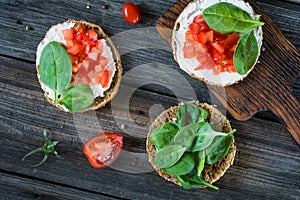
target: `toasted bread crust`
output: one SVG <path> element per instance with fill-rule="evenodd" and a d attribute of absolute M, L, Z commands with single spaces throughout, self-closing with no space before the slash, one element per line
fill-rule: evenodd
<path fill-rule="evenodd" d="M 100 108 L 104 106 L 114 98 L 118 91 L 122 77 L 122 68 L 121 59 L 118 51 L 111 40 L 105 33 L 100 26 L 97 25 L 83 20 L 68 20 L 67 23 L 71 23 L 80 24 L 87 28 L 92 29 L 98 34 L 98 38 L 101 39 L 105 39 L 112 52 L 114 61 L 115 61 L 116 67 L 116 71 L 109 89 L 104 92 L 104 97 L 95 97 L 94 102 L 90 107 L 80 112 L 84 112 L 90 110 L 95 110 Z M 45 90 L 44 95 L 48 102 L 54 105 L 60 109 L 66 112 L 70 112 L 71 111 L 65 109 L 62 105 L 58 104 L 55 105 L 53 99 L 50 98 L 48 93 Z M 42 84 L 42 82 L 40 78 L 40 70 L 39 65 L 36 65 L 36 67 L 39 83 Z"/>
<path fill-rule="evenodd" d="M 152 124 L 149 129 L 146 144 L 146 149 L 149 155 L 149 161 L 157 172 L 161 176 L 167 180 L 176 184 L 181 185 L 177 179 L 176 176 L 166 173 L 163 169 L 159 168 L 155 165 L 155 159 L 156 151 L 155 146 L 149 139 L 152 132 L 155 128 L 159 127 L 165 123 L 171 121 L 175 121 L 177 117 L 177 110 L 180 106 L 174 106 L 161 113 Z M 233 141 L 231 145 L 230 149 L 227 155 L 223 159 L 216 163 L 212 165 L 205 164 L 205 166 L 202 172 L 203 177 L 205 181 L 211 184 L 218 180 L 224 175 L 227 170 L 233 163 L 236 151 L 236 147 L 234 143 L 234 136 Z M 196 105 L 200 107 L 205 109 L 208 113 L 208 121 L 211 122 L 214 129 L 219 131 L 228 132 L 232 130 L 229 120 L 219 111 L 214 107 L 206 103 L 192 102 Z"/>

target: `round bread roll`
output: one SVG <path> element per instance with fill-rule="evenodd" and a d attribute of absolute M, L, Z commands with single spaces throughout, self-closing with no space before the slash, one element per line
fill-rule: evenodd
<path fill-rule="evenodd" d="M 66 112 L 71 112 L 60 104 L 54 104 L 53 95 L 53 91 L 46 86 L 42 81 L 40 75 L 40 67 L 39 69 L 40 57 L 43 49 L 50 41 L 55 41 L 63 43 L 65 42 L 63 36 L 61 32 L 62 30 L 74 27 L 76 24 L 80 24 L 87 28 L 95 31 L 98 35 L 98 40 L 103 39 L 105 40 L 105 47 L 109 54 L 112 58 L 112 63 L 114 63 L 115 67 L 114 75 L 112 76 L 110 82 L 110 86 L 103 93 L 103 95 L 96 95 L 102 92 L 97 91 L 97 87 L 91 87 L 93 91 L 94 95 L 94 102 L 91 106 L 80 112 L 84 112 L 90 110 L 95 110 L 100 108 L 104 106 L 114 98 L 118 91 L 122 77 L 122 70 L 121 59 L 118 51 L 111 40 L 104 32 L 101 27 L 95 24 L 81 20 L 80 21 L 74 20 L 68 20 L 66 22 L 52 26 L 46 34 L 45 38 L 39 43 L 37 50 L 36 65 L 37 75 L 39 82 L 41 86 L 44 91 L 44 95 L 48 102 L 54 105 L 60 109 Z"/>
<path fill-rule="evenodd" d="M 152 124 L 149 129 L 146 144 L 146 149 L 149 155 L 149 161 L 160 176 L 169 181 L 181 186 L 180 182 L 177 179 L 175 175 L 171 175 L 167 173 L 162 169 L 157 167 L 155 164 L 156 149 L 154 144 L 149 139 L 151 134 L 154 129 L 161 126 L 167 122 L 176 121 L 177 115 L 177 110 L 180 105 L 179 106 L 175 106 L 168 109 L 161 113 Z M 205 166 L 202 172 L 202 175 L 205 181 L 211 184 L 218 180 L 224 175 L 227 170 L 233 163 L 235 157 L 236 151 L 236 147 L 234 143 L 234 137 L 229 151 L 227 155 L 223 159 L 212 165 L 205 164 Z M 208 116 L 207 120 L 211 123 L 213 129 L 217 131 L 228 132 L 232 130 L 229 120 L 219 111 L 211 105 L 205 103 L 193 102 L 196 105 L 204 109 L 208 112 Z"/>
<path fill-rule="evenodd" d="M 255 63 L 249 71 L 245 74 L 241 75 L 236 72 L 221 72 L 218 74 L 214 74 L 213 70 L 209 69 L 194 70 L 199 64 L 196 58 L 190 58 L 188 59 L 184 58 L 183 48 L 185 41 L 185 34 L 188 29 L 189 24 L 193 23 L 193 18 L 198 15 L 202 14 L 203 10 L 210 6 L 220 2 L 225 2 L 230 3 L 238 7 L 246 12 L 254 19 L 258 18 L 257 17 L 249 3 L 247 3 L 242 0 L 195 0 L 188 4 L 178 17 L 174 25 L 171 44 L 173 51 L 174 58 L 179 65 L 182 70 L 183 70 L 191 76 L 207 84 L 217 86 L 223 87 L 231 85 L 243 80 L 253 69 L 258 60 L 261 51 L 263 36 L 262 27 L 258 27 L 254 29 L 254 35 L 257 41 L 258 45 L 258 56 Z"/>

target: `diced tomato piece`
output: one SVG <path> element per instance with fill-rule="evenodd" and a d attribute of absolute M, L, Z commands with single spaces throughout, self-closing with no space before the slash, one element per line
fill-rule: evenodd
<path fill-rule="evenodd" d="M 204 19 L 202 15 L 201 14 L 199 15 L 195 17 L 194 16 L 193 22 L 196 23 L 200 23 L 204 22 Z"/>
<path fill-rule="evenodd" d="M 214 32 L 214 36 L 213 40 L 214 42 L 224 40 L 227 38 L 227 35 L 222 34 L 215 31 Z"/>
<path fill-rule="evenodd" d="M 107 86 L 109 79 L 109 71 L 107 70 L 105 70 L 102 75 L 98 81 L 98 83 L 102 85 L 102 88 L 105 88 Z"/>
<path fill-rule="evenodd" d="M 88 76 L 90 80 L 92 80 L 95 76 L 96 78 L 95 73 L 94 71 L 89 71 L 91 72 L 88 72 L 87 76 Z"/>
<path fill-rule="evenodd" d="M 78 33 L 76 34 L 75 35 L 75 40 L 80 41 L 84 40 L 83 39 L 83 35 Z"/>
<path fill-rule="evenodd" d="M 208 54 L 201 54 L 203 55 L 199 55 L 197 56 L 197 60 L 198 60 L 200 64 L 199 66 L 195 68 L 195 70 L 204 69 L 210 69 L 214 68 L 215 65 L 211 58 Z"/>
<path fill-rule="evenodd" d="M 88 76 L 87 75 L 80 78 L 80 83 L 86 84 L 90 84 L 90 80 Z"/>
<path fill-rule="evenodd" d="M 213 60 L 215 64 L 218 64 L 225 59 L 225 55 L 224 54 L 219 52 L 215 49 L 213 49 L 210 53 L 210 55 Z"/>
<path fill-rule="evenodd" d="M 85 29 L 81 24 L 77 24 L 74 26 L 74 30 L 78 33 L 80 34 L 84 32 L 85 30 Z"/>
<path fill-rule="evenodd" d="M 229 34 L 226 39 L 225 42 L 226 49 L 227 48 L 229 48 L 236 44 L 237 44 L 237 43 L 239 39 L 239 37 L 237 33 L 235 32 L 230 34 Z"/>
<path fill-rule="evenodd" d="M 207 39 L 211 44 L 213 42 L 214 32 L 215 31 L 211 30 L 207 32 L 206 31 Z"/>
<path fill-rule="evenodd" d="M 84 52 L 87 56 L 89 54 L 91 50 L 91 46 L 87 44 L 88 45 L 86 45 L 84 50 L 85 50 Z"/>
<path fill-rule="evenodd" d="M 90 29 L 87 31 L 87 32 L 89 39 L 89 40 L 93 41 L 97 41 L 98 39 L 98 35 L 94 30 Z"/>
<path fill-rule="evenodd" d="M 82 40 L 86 42 L 89 41 L 89 37 L 87 32 L 85 31 L 80 35 L 82 36 Z"/>
<path fill-rule="evenodd" d="M 88 54 L 88 58 L 93 59 L 91 60 L 97 61 L 98 57 L 99 54 L 96 52 L 92 51 Z"/>
<path fill-rule="evenodd" d="M 95 77 L 90 80 L 90 81 L 92 85 L 97 85 L 98 83 L 98 77 Z"/>
<path fill-rule="evenodd" d="M 66 30 L 62 30 L 62 34 L 63 34 L 65 40 L 73 40 L 74 38 L 74 31 L 75 33 L 74 29 L 64 29 Z"/>
<path fill-rule="evenodd" d="M 102 54 L 103 50 L 103 42 L 101 41 L 99 41 L 96 46 L 96 49 L 99 51 L 96 51 L 100 54 Z"/>
<path fill-rule="evenodd" d="M 196 56 L 200 54 L 207 53 L 207 50 L 205 46 L 199 43 L 194 43 L 194 47 L 195 53 Z"/>
<path fill-rule="evenodd" d="M 67 48 L 72 47 L 74 45 L 74 41 L 72 40 L 66 40 L 66 44 Z"/>
<path fill-rule="evenodd" d="M 193 34 L 195 34 L 199 33 L 200 29 L 200 25 L 196 23 L 191 23 L 188 27 L 188 31 Z"/>
<path fill-rule="evenodd" d="M 212 46 L 220 53 L 224 53 L 225 47 L 224 45 L 217 42 L 213 42 L 215 43 L 212 43 Z"/>
<path fill-rule="evenodd" d="M 189 45 L 186 43 L 185 42 L 183 49 L 184 54 L 184 58 L 191 58 L 195 56 L 195 51 L 193 45 Z"/>
<path fill-rule="evenodd" d="M 197 40 L 196 41 L 201 43 L 201 44 L 205 45 L 205 44 L 207 41 L 208 40 L 207 33 L 203 32 L 199 32 L 197 35 Z"/>
<path fill-rule="evenodd" d="M 81 65 L 81 69 L 86 71 L 87 73 L 89 70 L 90 63 L 88 59 L 86 59 L 84 60 L 83 61 Z"/>
<path fill-rule="evenodd" d="M 198 24 L 200 27 L 200 31 L 206 32 L 210 30 L 210 29 L 206 22 L 204 20 L 202 23 L 198 23 Z"/>
<path fill-rule="evenodd" d="M 103 69 L 104 68 L 105 68 L 108 63 L 108 58 L 103 56 L 101 56 L 99 62 Z"/>
<path fill-rule="evenodd" d="M 101 65 L 96 65 L 95 67 L 95 71 L 98 73 L 103 71 L 103 69 Z"/>
<path fill-rule="evenodd" d="M 74 43 L 72 47 L 71 45 L 68 49 L 68 53 L 72 55 L 75 55 L 80 52 L 81 48 L 81 46 L 79 44 L 75 43 Z"/>
<path fill-rule="evenodd" d="M 81 64 L 79 63 L 77 64 L 73 64 L 72 69 L 72 73 L 77 73 L 79 69 Z"/>

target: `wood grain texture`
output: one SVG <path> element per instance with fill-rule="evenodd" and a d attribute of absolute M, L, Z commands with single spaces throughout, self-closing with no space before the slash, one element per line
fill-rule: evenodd
<path fill-rule="evenodd" d="M 247 78 L 243 81 L 225 88 L 226 92 L 224 93 L 224 88 L 209 86 L 210 89 L 232 115 L 237 119 L 242 120 L 246 120 L 250 118 L 259 111 L 266 110 L 270 110 L 286 124 L 287 128 L 299 145 L 300 143 L 300 103 L 293 94 L 292 87 L 294 81 L 300 72 L 300 55 L 298 51 L 284 35 L 262 9 L 253 1 L 248 1 L 256 12 L 263 16 L 261 20 L 266 23 L 263 27 L 263 36 L 264 34 L 263 47 L 264 51 L 262 51 L 259 62 Z M 170 42 L 171 37 L 170 32 L 162 31 L 168 29 L 173 29 L 174 23 L 181 12 L 191 0 L 181 0 L 176 3 L 158 20 L 157 27 L 158 31 L 162 34 L 163 38 Z"/>
<path fill-rule="evenodd" d="M 2 187 L 9 191 L 14 190 L 9 186 L 14 183 L 20 187 L 16 194 L 26 198 L 40 192 L 40 185 L 45 181 L 46 186 L 41 193 L 53 197 L 48 193 L 55 189 L 63 191 L 53 196 L 66 193 L 66 197 L 73 197 L 70 193 L 74 188 L 74 198 L 80 194 L 82 198 L 91 193 L 91 197 L 100 198 L 104 195 L 132 199 L 184 199 L 211 198 L 238 199 L 242 198 L 249 199 L 275 199 L 279 197 L 283 199 L 295 199 L 300 195 L 299 180 L 299 170 L 300 166 L 299 147 L 280 124 L 256 118 L 251 119 L 245 124 L 231 118 L 232 126 L 239 130 L 236 136 L 237 152 L 234 164 L 216 185 L 222 189 L 218 191 L 206 190 L 185 190 L 164 180 L 154 172 L 142 173 L 129 173 L 109 168 L 97 170 L 90 167 L 81 150 L 82 143 L 78 131 L 74 126 L 74 122 L 87 133 L 95 133 L 95 126 L 87 125 L 87 119 L 83 118 L 75 121 L 72 115 L 60 111 L 45 100 L 39 87 L 35 72 L 29 70 L 32 66 L 30 64 L 10 59 L 1 58 L 0 72 L 0 108 L 1 112 L 0 119 L 1 124 L 0 137 L 1 150 L 0 159 L 0 169 L 13 174 L 17 173 L 19 177 L 15 177 L 15 181 L 5 175 L 2 181 L 8 186 Z M 136 126 L 122 129 L 115 125 L 116 116 L 112 116 L 110 104 L 97 112 L 98 122 L 104 130 L 113 130 L 124 134 L 125 140 L 125 150 L 133 152 L 145 153 L 145 139 L 150 121 L 149 114 L 152 105 L 159 104 L 166 108 L 178 103 L 177 98 L 138 89 L 130 99 L 130 115 L 126 115 L 126 105 L 118 105 L 119 115 L 124 124 L 129 124 L 128 118 L 134 119 Z M 42 158 L 41 154 L 28 158 L 23 162 L 19 161 L 26 153 L 43 143 L 42 131 L 43 127 L 50 131 L 52 140 L 60 141 L 57 150 L 62 157 L 56 158 L 52 155 L 45 164 L 37 168 L 32 168 L 31 165 L 38 162 Z M 30 191 L 25 185 L 30 182 L 29 177 L 36 183 Z"/>
<path fill-rule="evenodd" d="M 175 62 L 167 45 L 165 49 L 154 48 L 133 50 L 121 56 L 125 74 L 128 79 L 157 82 L 145 85 L 135 90 L 129 101 L 129 108 L 124 104 L 110 104 L 92 114 L 97 115 L 97 121 L 92 121 L 89 115 L 76 118 L 69 114 L 61 111 L 48 103 L 43 96 L 37 80 L 35 66 L 35 48 L 51 25 L 70 19 L 83 19 L 100 25 L 108 35 L 113 36 L 136 28 L 155 27 L 157 20 L 175 1 L 154 0 L 150 1 L 135 0 L 142 12 L 142 22 L 134 26 L 126 24 L 121 15 L 122 1 L 96 0 L 83 1 L 79 0 L 48 0 L 44 1 L 28 0 L 24 1 L 12 0 L 1 0 L 0 5 L 0 150 L 0 199 L 167 199 L 299 199 L 300 193 L 300 162 L 299 158 L 300 148 L 284 127 L 278 122 L 278 118 L 269 112 L 259 113 L 245 123 L 237 120 L 227 113 L 233 127 L 239 130 L 236 136 L 237 154 L 234 164 L 225 175 L 216 184 L 221 190 L 213 191 L 208 189 L 200 190 L 185 190 L 161 178 L 154 170 L 146 173 L 130 173 L 110 168 L 100 170 L 92 169 L 81 150 L 83 140 L 92 136 L 99 131 L 99 126 L 104 130 L 123 133 L 125 143 L 124 150 L 137 153 L 145 153 L 146 135 L 150 121 L 161 111 L 178 103 L 176 95 L 168 88 L 158 84 L 157 75 L 157 63 L 166 64 L 168 68 L 159 72 L 169 74 L 174 79 L 170 84 L 181 90 L 187 89 L 180 84 L 176 84 L 179 77 L 186 79 L 194 89 L 198 100 L 202 102 L 212 102 L 221 105 L 204 84 L 183 73 Z M 259 0 L 258 3 L 276 23 L 286 36 L 300 50 L 299 27 L 297 23 L 299 18 L 299 5 L 296 0 Z M 61 142 L 56 147 L 61 157 L 57 158 L 51 156 L 44 165 L 35 169 L 30 166 L 40 161 L 42 155 L 31 156 L 22 163 L 21 158 L 27 153 L 43 143 L 42 131 L 45 127 L 51 133 L 50 138 Z M 128 76 L 130 71 L 148 63 L 152 63 L 148 75 Z M 293 85 L 293 91 L 298 100 L 300 99 L 300 76 Z M 135 166 L 133 161 L 130 166 L 132 170 L 139 171 L 141 165 Z M 132 42 L 131 37 L 121 41 L 127 44 Z M 130 84 L 123 82 L 124 89 L 131 88 Z M 162 40 L 158 33 L 155 37 L 155 42 Z M 119 112 L 117 116 L 112 113 L 113 108 Z M 118 125 L 117 121 L 122 122 L 123 128 Z M 26 26 L 30 26 L 32 30 L 26 30 Z M 133 119 L 134 125 L 128 120 Z"/>
<path fill-rule="evenodd" d="M 46 183 L 42 180 L 33 180 L 27 177 L 26 178 L 15 174 L 8 174 L 4 172 L 0 172 L 0 185 L 1 199 L 61 199 L 70 199 L 68 200 L 75 199 L 73 200 L 93 199 L 97 198 L 101 199 L 106 200 L 116 199 L 116 197 L 110 196 L 106 196 L 88 191 L 79 190 L 74 188 L 67 187 L 59 184 L 53 183 Z"/>

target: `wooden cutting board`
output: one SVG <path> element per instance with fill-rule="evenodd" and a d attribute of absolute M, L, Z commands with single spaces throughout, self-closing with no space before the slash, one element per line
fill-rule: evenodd
<path fill-rule="evenodd" d="M 263 29 L 263 50 L 260 56 L 259 62 L 245 80 L 231 86 L 226 86 L 224 95 L 224 88 L 209 86 L 210 90 L 234 117 L 239 120 L 246 120 L 250 118 L 259 111 L 270 110 L 284 122 L 288 130 L 292 135 L 296 141 L 300 144 L 300 103 L 295 97 L 292 92 L 292 85 L 294 80 L 300 73 L 300 58 L 299 53 L 295 47 L 285 37 L 279 29 L 259 6 L 252 0 L 248 0 L 253 9 L 262 16 L 261 21 L 265 22 Z M 176 19 L 189 2 L 194 0 L 179 0 L 157 21 L 157 29 L 163 38 L 170 43 L 172 35 L 172 30 Z"/>

